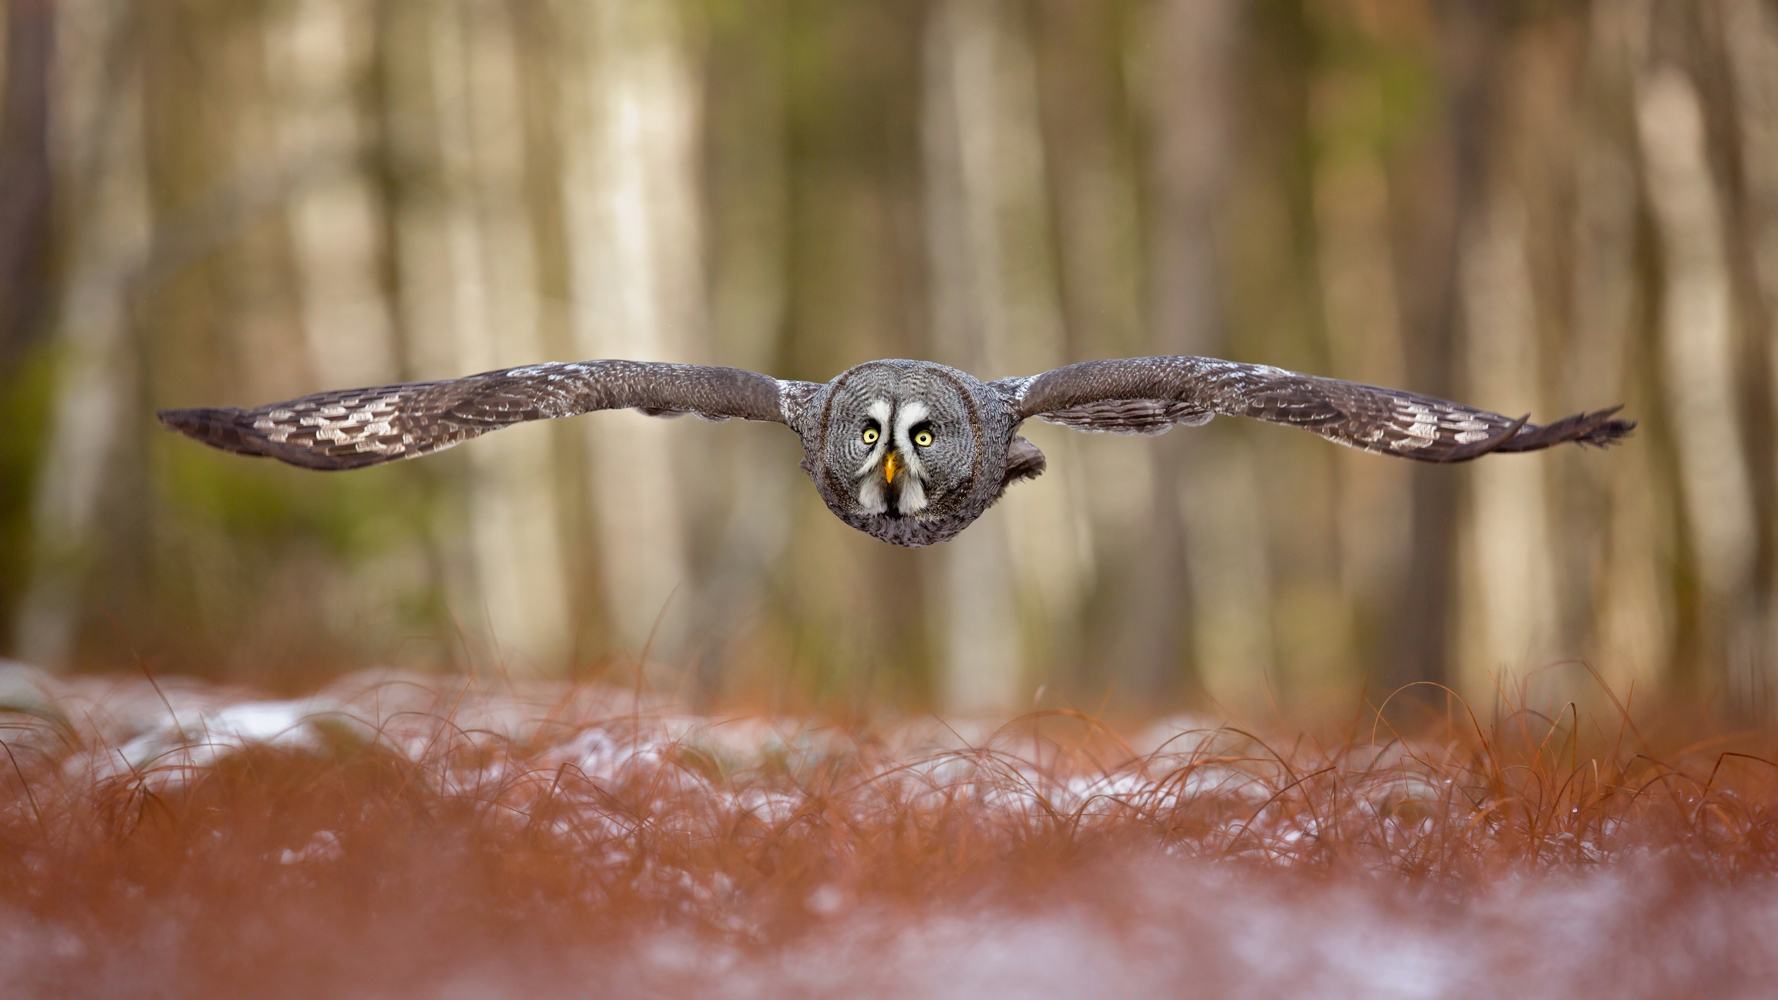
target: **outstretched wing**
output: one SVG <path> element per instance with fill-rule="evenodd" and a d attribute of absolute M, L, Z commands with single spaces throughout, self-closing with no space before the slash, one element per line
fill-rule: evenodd
<path fill-rule="evenodd" d="M 1531 451 L 1566 442 L 1603 446 L 1628 434 L 1636 423 L 1612 418 L 1618 407 L 1572 415 L 1544 425 L 1414 393 L 1205 357 L 1165 356 L 1077 363 L 1034 376 L 994 382 L 1020 419 L 1036 417 L 1085 430 L 1157 434 L 1177 424 L 1202 424 L 1217 415 L 1250 417 L 1307 428 L 1330 440 L 1367 451 L 1433 462 L 1463 462 L 1487 453 Z"/>
<path fill-rule="evenodd" d="M 243 454 L 270 457 L 305 468 L 328 470 L 350 469 L 427 454 L 518 422 L 572 416 L 596 410 L 635 408 L 652 415 L 696 414 L 711 419 L 738 418 L 786 423 L 783 403 L 803 385 L 740 369 L 614 360 L 529 365 L 443 381 L 410 383 L 324 392 L 252 409 L 222 408 L 163 410 L 156 414 L 164 424 L 210 446 Z"/>

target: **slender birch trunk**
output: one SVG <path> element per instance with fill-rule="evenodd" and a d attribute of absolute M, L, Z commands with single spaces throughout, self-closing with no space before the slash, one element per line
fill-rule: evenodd
<path fill-rule="evenodd" d="M 518 60 L 511 10 L 499 3 L 470 3 L 460 6 L 445 33 L 450 43 L 440 46 L 441 69 L 456 68 L 441 78 L 441 115 L 446 161 L 461 169 L 461 214 L 452 219 L 452 251 L 460 270 L 458 284 L 463 320 L 456 328 L 458 367 L 465 373 L 524 363 L 547 356 L 539 313 L 533 237 L 525 189 L 527 147 L 522 130 Z M 559 673 L 571 642 L 562 518 L 553 477 L 555 426 L 542 425 L 502 439 L 501 445 L 469 452 L 469 531 L 479 594 L 503 664 Z"/>
<path fill-rule="evenodd" d="M 708 184 L 710 355 L 702 360 L 773 372 L 783 364 L 777 336 L 787 321 L 789 262 L 788 94 L 781 68 L 785 55 L 788 13 L 782 0 L 750 3 L 748 15 L 716 30 L 732 32 L 712 41 L 703 87 L 710 178 Z M 747 482 L 746 490 L 696 491 L 690 512 L 694 587 L 680 613 L 694 613 L 701 633 L 687 651 L 695 660 L 698 701 L 709 704 L 748 668 L 747 645 L 771 629 L 760 594 L 797 577 L 786 563 L 806 482 L 798 475 L 775 474 L 770 470 L 793 469 L 801 454 L 794 436 L 764 428 L 722 429 L 720 451 L 695 474 L 716 475 L 726 482 Z"/>
<path fill-rule="evenodd" d="M 1596 4 L 1588 18 L 1586 55 L 1587 100 L 1574 160 L 1574 248 L 1569 379 L 1564 384 L 1574 400 L 1623 399 L 1634 409 L 1645 409 L 1642 387 L 1654 379 L 1636 377 L 1632 362 L 1640 336 L 1635 252 L 1639 202 L 1636 134 L 1630 112 L 1649 14 L 1647 4 Z M 1576 552 L 1561 585 L 1563 592 L 1591 597 L 1580 601 L 1594 635 L 1586 648 L 1614 691 L 1658 681 L 1673 656 L 1674 613 L 1662 566 L 1672 540 L 1658 529 L 1664 497 L 1646 486 L 1660 475 L 1652 453 L 1659 445 L 1659 433 L 1646 423 L 1639 446 L 1614 450 L 1611 463 L 1583 463 L 1573 501 L 1560 511 L 1564 524 L 1591 518 L 1601 510 L 1610 512 L 1603 533 L 1564 532 L 1578 539 L 1591 539 L 1596 548 Z"/>
<path fill-rule="evenodd" d="M 1136 355 L 1148 350 L 1140 261 L 1144 257 L 1135 156 L 1129 134 L 1117 22 L 1101 17 L 1101 9 L 1067 0 L 1050 0 L 1038 6 L 1037 63 L 1045 168 L 1053 214 L 1056 292 L 1063 325 L 1054 357 L 1039 359 L 1034 371 L 1103 354 Z M 1044 450 L 1051 466 L 1038 487 L 1045 500 L 1028 505 L 1031 493 L 1019 496 L 1025 535 L 1044 539 L 1046 565 L 1025 571 L 1036 592 L 1034 608 L 1053 624 L 1044 637 L 1048 655 L 1065 696 L 1098 700 L 1105 690 L 1108 664 L 1100 659 L 1112 634 L 1087 613 L 1095 588 L 1114 582 L 1121 553 L 1142 544 L 1127 535 L 1148 501 L 1149 443 L 1088 436 L 1033 421 L 1022 431 Z M 1120 483 L 1115 496 L 1105 496 L 1104 483 Z"/>
<path fill-rule="evenodd" d="M 310 372 L 319 386 L 366 385 L 388 380 L 396 374 L 397 360 L 391 305 L 379 279 L 382 259 L 376 190 L 361 169 L 322 169 L 295 193 L 289 212 L 302 335 Z M 268 71 L 278 110 L 275 120 L 285 162 L 303 162 L 325 157 L 329 164 L 353 164 L 368 142 L 368 126 L 353 98 L 353 88 L 367 70 L 371 53 L 368 36 L 355 21 L 360 5 L 344 0 L 295 0 L 280 17 L 265 23 Z"/>
<path fill-rule="evenodd" d="M 1723 250 L 1719 203 L 1706 160 L 1704 124 L 1695 86 L 1676 66 L 1656 61 L 1643 70 L 1637 86 L 1636 115 L 1646 172 L 1647 195 L 1661 234 L 1662 267 L 1667 281 L 1660 322 L 1660 355 L 1688 537 L 1702 589 L 1703 647 L 1682 651 L 1710 661 L 1725 656 L 1733 603 L 1752 582 L 1753 554 L 1747 542 L 1755 536 L 1746 455 L 1738 422 L 1730 285 Z"/>
<path fill-rule="evenodd" d="M 431 181 L 403 194 L 393 207 L 399 314 L 412 376 L 443 377 L 534 361 L 542 355 L 531 239 L 522 182 L 523 155 L 511 23 L 497 6 L 466 4 L 432 8 L 390 6 L 385 30 L 392 36 L 424 42 L 392 49 L 387 78 L 388 120 L 401 124 L 392 153 L 395 164 L 421 162 L 439 165 Z M 463 636 L 486 646 L 469 649 L 470 666 L 523 673 L 561 668 L 569 645 L 566 571 L 562 561 L 561 520 L 552 475 L 551 426 L 537 425 L 508 430 L 497 439 L 444 460 L 460 471 L 449 492 L 464 505 L 435 529 L 450 612 Z"/>
<path fill-rule="evenodd" d="M 34 536 L 29 574 L 18 614 L 16 648 L 21 659 L 49 667 L 65 665 L 73 652 L 84 590 L 91 574 L 100 568 L 99 529 L 117 489 L 111 475 L 125 420 L 136 411 L 138 382 L 131 363 L 132 283 L 147 259 L 151 228 L 145 177 L 143 120 L 138 60 L 116 66 L 103 57 L 113 50 L 115 33 L 132 30 L 133 17 L 107 2 L 70 2 L 57 5 L 54 116 L 64 154 L 56 169 L 66 182 L 70 271 L 64 280 L 55 335 L 62 349 L 58 389 L 32 513 Z"/>
<path fill-rule="evenodd" d="M 701 263 L 703 250 L 695 180 L 694 140 L 699 111 L 675 6 L 598 0 L 555 8 L 581 62 L 567 67 L 560 126 L 573 343 L 581 356 L 689 360 L 707 336 Z M 616 414 L 580 426 L 587 454 L 587 485 L 605 599 L 615 635 L 610 646 L 638 650 L 651 640 L 655 659 L 672 660 L 691 624 L 684 609 L 669 606 L 688 579 L 688 549 L 677 460 L 685 434 L 698 432 L 695 425 Z"/>
<path fill-rule="evenodd" d="M 1409 172 L 1393 178 L 1391 197 L 1399 219 L 1394 250 L 1403 296 L 1407 375 L 1415 390 L 1438 396 L 1460 395 L 1459 367 L 1462 356 L 1462 243 L 1487 195 L 1487 178 L 1481 169 L 1492 122 L 1504 13 L 1492 6 L 1458 4 L 1446 9 L 1436 42 L 1447 79 L 1440 107 L 1448 123 Z M 1394 649 L 1378 679 L 1386 692 L 1416 681 L 1451 682 L 1458 588 L 1457 549 L 1462 514 L 1459 481 L 1442 470 L 1417 466 L 1409 472 L 1411 488 L 1409 563 L 1396 602 Z"/>
<path fill-rule="evenodd" d="M 50 267 L 53 232 L 52 207 L 56 180 L 51 161 L 52 66 L 56 51 L 56 8 L 52 0 L 9 0 L 0 12 L 0 143 L 0 379 L 6 376 L 27 346 L 39 336 L 52 285 Z"/>
<path fill-rule="evenodd" d="M 1049 249 L 1044 208 L 1042 150 L 1037 131 L 1036 77 L 1024 23 L 1014 24 L 987 0 L 948 0 L 933 11 L 926 40 L 923 108 L 927 229 L 934 335 L 960 363 L 979 372 L 1041 370 L 1060 339 L 1057 305 L 1033 272 L 1040 273 Z M 954 711 L 1004 710 L 1021 702 L 1025 662 L 1018 629 L 1018 578 L 1039 579 L 1066 564 L 1049 558 L 1057 547 L 1032 533 L 1042 521 L 1012 515 L 982 526 L 944 547 L 933 615 L 945 623 L 940 701 Z M 1020 496 L 1039 506 L 1044 497 Z"/>
<path fill-rule="evenodd" d="M 1180 437 L 1150 444 L 1149 509 L 1142 521 L 1145 535 L 1123 580 L 1125 597 L 1114 654 L 1129 672 L 1133 696 L 1171 696 L 1198 683 L 1238 702 L 1256 699 L 1272 656 L 1269 585 L 1255 459 L 1242 443 L 1222 436 Z M 1232 83 L 1243 26 L 1243 5 L 1229 0 L 1166 4 L 1156 11 L 1144 95 L 1153 148 L 1146 177 L 1154 202 L 1151 232 L 1148 317 L 1153 349 L 1161 353 L 1224 354 L 1223 270 L 1220 262 L 1218 221 L 1229 189 L 1235 93 Z"/>
<path fill-rule="evenodd" d="M 1727 127 L 1739 141 L 1739 161 L 1730 167 L 1738 175 L 1737 202 L 1729 217 L 1734 236 L 1740 321 L 1738 359 L 1753 506 L 1756 511 L 1778 509 L 1778 173 L 1772 166 L 1778 159 L 1778 8 L 1729 2 L 1714 7 L 1715 42 L 1710 51 L 1724 53 L 1727 67 L 1717 66 L 1734 101 Z M 1757 521 L 1760 530 L 1750 586 L 1742 596 L 1741 625 L 1731 640 L 1747 681 L 1746 696 L 1751 708 L 1770 717 L 1778 713 L 1778 522 L 1769 517 Z"/>
<path fill-rule="evenodd" d="M 1310 96 L 1312 127 L 1323 150 L 1312 178 L 1318 275 L 1331 374 L 1384 385 L 1407 385 L 1400 299 L 1390 258 L 1388 177 L 1374 131 L 1364 124 L 1374 120 L 1385 97 L 1381 83 L 1361 72 L 1331 72 L 1314 83 Z M 1335 544 L 1340 592 L 1347 603 L 1353 633 L 1340 648 L 1352 649 L 1398 628 L 1394 607 L 1409 558 L 1410 527 L 1409 467 L 1342 448 L 1331 456 L 1335 466 Z"/>
<path fill-rule="evenodd" d="M 1486 690 L 1501 669 L 1518 674 L 1561 658 L 1554 644 L 1558 604 L 1553 573 L 1557 548 L 1549 523 L 1548 463 L 1503 463 L 1477 467 L 1469 479 L 1470 515 L 1463 523 L 1463 561 L 1468 567 L 1459 597 L 1457 675 L 1466 690 Z M 1541 365 L 1537 344 L 1538 318 L 1528 260 L 1523 202 L 1496 182 L 1487 201 L 1472 218 L 1465 239 L 1460 280 L 1467 355 L 1466 397 L 1511 413 L 1551 411 L 1538 392 Z"/>

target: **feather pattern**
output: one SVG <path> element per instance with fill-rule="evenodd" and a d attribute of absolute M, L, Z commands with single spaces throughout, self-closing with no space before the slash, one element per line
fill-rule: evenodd
<path fill-rule="evenodd" d="M 742 369 L 611 360 L 529 365 L 452 379 L 323 392 L 251 409 L 219 408 L 164 410 L 156 414 L 163 423 L 213 447 L 244 454 L 269 457 L 305 468 L 331 470 L 357 468 L 431 453 L 499 428 L 526 421 L 566 417 L 598 410 L 629 408 L 660 416 L 693 413 L 711 419 L 738 418 L 782 422 L 784 388 L 777 379 Z"/>
<path fill-rule="evenodd" d="M 1624 437 L 1636 424 L 1612 417 L 1617 408 L 1585 412 L 1542 424 L 1410 392 L 1296 373 L 1278 368 L 1190 355 L 1080 362 L 1039 375 L 995 383 L 1020 419 L 1039 418 L 1086 430 L 1156 433 L 1177 424 L 1203 423 L 1213 415 L 1246 416 L 1308 429 L 1330 440 L 1366 451 L 1433 462 L 1463 462 L 1491 452 L 1530 451 L 1568 442 L 1602 446 Z"/>

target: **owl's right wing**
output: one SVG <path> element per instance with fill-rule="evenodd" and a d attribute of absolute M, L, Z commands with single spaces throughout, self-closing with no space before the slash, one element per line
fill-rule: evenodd
<path fill-rule="evenodd" d="M 599 410 L 634 408 L 651 415 L 672 416 L 691 413 L 710 419 L 736 418 L 787 423 L 812 386 L 735 368 L 615 360 L 535 364 L 442 381 L 408 383 L 324 392 L 250 409 L 216 408 L 163 410 L 156 413 L 161 422 L 201 442 L 231 452 L 268 457 L 309 469 L 343 470 L 420 456 L 519 422 L 572 416 Z"/>
<path fill-rule="evenodd" d="M 1460 462 L 1492 452 L 1531 451 L 1568 441 L 1603 446 L 1631 432 L 1635 422 L 1611 418 L 1617 408 L 1575 414 L 1545 425 L 1409 392 L 1205 357 L 1165 356 L 1082 362 L 1037 375 L 993 382 L 1018 419 L 1039 418 L 1084 430 L 1158 434 L 1178 424 L 1198 425 L 1218 415 L 1243 416 L 1305 428 L 1333 441 L 1367 451 L 1431 462 Z"/>

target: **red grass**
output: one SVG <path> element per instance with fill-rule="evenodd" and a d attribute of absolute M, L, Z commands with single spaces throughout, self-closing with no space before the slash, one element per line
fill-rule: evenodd
<path fill-rule="evenodd" d="M 580 687 L 488 691 L 396 680 L 346 682 L 302 705 L 245 703 L 239 692 L 178 684 L 161 696 L 142 682 L 37 681 L 0 730 L 0 951 L 12 995 L 114 992 L 153 985 L 177 993 L 513 994 L 530 991 L 907 993 L 1220 991 L 1251 995 L 1304 988 L 1402 997 L 1619 986 L 1641 996 L 1670 987 L 1734 993 L 1778 972 L 1778 774 L 1772 734 L 1692 732 L 1522 708 L 1477 721 L 1461 709 L 1441 733 L 1405 742 L 1367 724 L 1335 742 L 1174 721 L 1122 736 L 1076 713 L 1035 713 L 996 729 L 956 731 L 929 719 L 860 730 L 781 720 L 692 718 L 615 690 Z"/>

